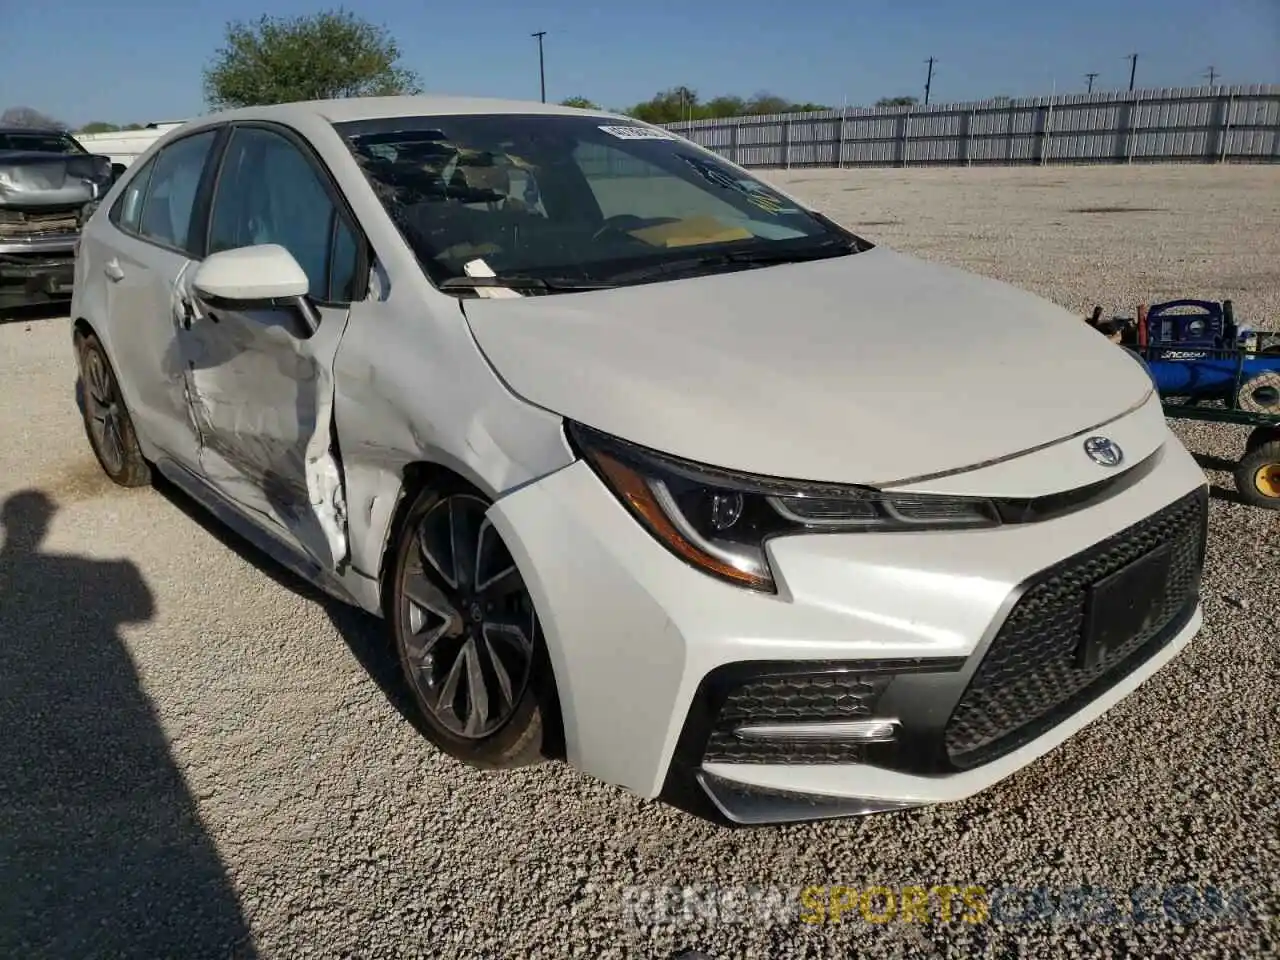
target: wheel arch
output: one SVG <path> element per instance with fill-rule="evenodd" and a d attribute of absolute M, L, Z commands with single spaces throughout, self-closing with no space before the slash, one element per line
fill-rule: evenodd
<path fill-rule="evenodd" d="M 473 478 L 441 462 L 420 459 L 409 462 L 400 470 L 400 481 L 393 508 L 381 537 L 377 575 L 381 612 L 385 622 L 391 624 L 392 576 L 396 546 L 407 515 L 418 495 L 425 489 L 461 489 L 478 495 L 493 503 L 498 499 L 477 477 Z M 565 733 L 559 693 L 559 681 L 545 640 L 540 649 L 540 667 L 549 681 L 540 696 L 544 722 L 544 753 L 551 759 L 563 760 L 565 756 Z M 513 561 L 520 563 L 513 553 Z M 536 597 L 530 594 L 536 606 Z"/>

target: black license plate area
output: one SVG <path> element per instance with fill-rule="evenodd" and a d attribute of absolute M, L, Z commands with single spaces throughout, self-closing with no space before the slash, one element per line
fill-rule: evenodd
<path fill-rule="evenodd" d="M 1155 617 L 1161 612 L 1172 558 L 1172 544 L 1166 544 L 1145 554 L 1091 586 L 1086 601 L 1083 634 L 1076 654 L 1076 667 L 1083 669 L 1093 668 L 1105 660 L 1109 652 L 1122 646 L 1136 635 L 1149 630 Z"/>

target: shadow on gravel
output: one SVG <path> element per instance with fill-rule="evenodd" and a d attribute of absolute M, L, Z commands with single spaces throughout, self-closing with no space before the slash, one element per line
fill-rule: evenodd
<path fill-rule="evenodd" d="M 1229 459 L 1212 455 L 1195 453 L 1193 457 L 1202 469 L 1215 471 L 1230 472 L 1234 471 L 1236 466 L 1236 462 Z"/>
<path fill-rule="evenodd" d="M 157 473 L 153 478 L 153 487 L 189 518 L 228 549 L 288 590 L 315 603 L 322 608 L 357 661 L 375 682 L 394 709 L 420 733 L 425 733 L 421 718 L 400 667 L 396 653 L 380 620 L 364 611 L 330 596 L 276 561 L 220 522 L 184 493 Z"/>
<path fill-rule="evenodd" d="M 70 305 L 68 301 L 37 304 L 19 307 L 0 307 L 0 325 L 42 321 L 65 318 Z"/>
<path fill-rule="evenodd" d="M 216 848 L 203 829 L 195 803 L 169 751 L 168 744 L 118 632 L 122 625 L 148 622 L 154 614 L 154 598 L 134 564 L 47 553 L 40 550 L 56 508 L 45 492 L 28 489 L 11 495 L 0 507 L 3 541 L 0 547 L 0 957 L 257 957 L 247 925 Z"/>
<path fill-rule="evenodd" d="M 1236 467 L 1236 462 L 1225 458 L 1207 454 L 1193 453 L 1193 457 L 1202 470 L 1232 473 Z M 1233 488 L 1211 483 L 1209 489 L 1209 493 L 1212 498 L 1227 502 L 1242 504 L 1247 503 L 1242 496 Z"/>

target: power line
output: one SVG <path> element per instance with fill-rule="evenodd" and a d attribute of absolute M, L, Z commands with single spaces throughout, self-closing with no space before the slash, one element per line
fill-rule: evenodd
<path fill-rule="evenodd" d="M 538 40 L 541 95 L 541 102 L 546 103 L 545 71 L 544 67 L 543 38 L 548 31 L 539 31 L 530 34 Z"/>
<path fill-rule="evenodd" d="M 1125 57 L 1131 61 L 1131 70 L 1129 84 L 1129 91 L 1133 91 L 1135 82 L 1136 72 L 1136 65 L 1139 54 L 1135 52 Z"/>
<path fill-rule="evenodd" d="M 931 55 L 927 60 L 928 70 L 924 92 L 924 104 L 928 106 L 930 98 L 931 83 L 934 63 L 936 59 Z"/>
<path fill-rule="evenodd" d="M 1087 90 L 1090 94 L 1092 91 L 1095 78 L 1100 75 L 1096 72 L 1085 73 L 1088 85 Z"/>

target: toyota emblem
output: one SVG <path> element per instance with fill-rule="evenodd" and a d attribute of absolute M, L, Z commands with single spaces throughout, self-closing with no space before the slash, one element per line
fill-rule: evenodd
<path fill-rule="evenodd" d="M 1087 455 L 1096 463 L 1105 467 L 1116 467 L 1123 461 L 1123 453 L 1120 447 L 1113 441 L 1108 438 L 1100 436 L 1092 436 L 1084 441 L 1084 449 Z"/>

